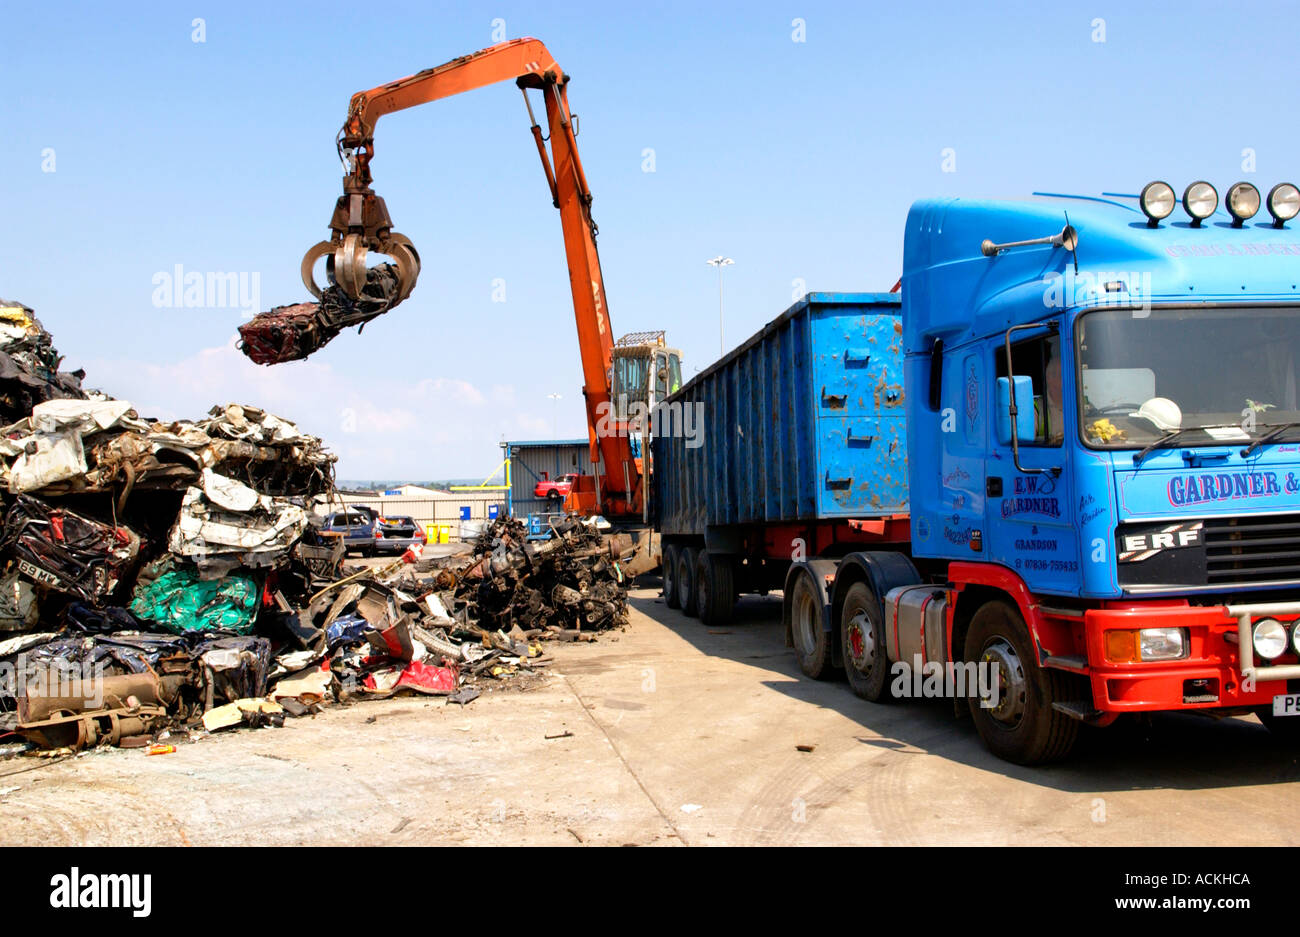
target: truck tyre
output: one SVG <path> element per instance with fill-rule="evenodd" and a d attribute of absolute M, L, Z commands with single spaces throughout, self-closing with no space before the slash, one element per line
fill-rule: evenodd
<path fill-rule="evenodd" d="M 1300 717 L 1280 717 L 1274 716 L 1271 705 L 1256 708 L 1256 714 L 1261 722 L 1277 740 L 1290 744 L 1300 743 Z"/>
<path fill-rule="evenodd" d="M 998 706 L 989 708 L 982 706 L 977 688 L 971 688 L 968 703 L 973 722 L 986 746 L 1000 758 L 1017 764 L 1032 765 L 1059 760 L 1068 754 L 1076 739 L 1079 722 L 1052 707 L 1053 700 L 1069 698 L 1063 675 L 1038 667 L 1028 630 L 1018 610 L 1007 602 L 993 601 L 982 606 L 973 617 L 966 637 L 964 660 L 993 668 L 998 690 Z"/>
<path fill-rule="evenodd" d="M 680 598 L 678 592 L 677 578 L 678 548 L 674 545 L 668 545 L 663 548 L 661 564 L 662 568 L 662 588 L 665 605 L 671 609 L 680 609 Z"/>
<path fill-rule="evenodd" d="M 821 597 L 806 573 L 797 576 L 789 597 L 791 634 L 796 657 L 802 672 L 813 679 L 828 679 L 833 672 L 830 636 L 823 626 L 823 606 Z"/>
<path fill-rule="evenodd" d="M 697 616 L 697 596 L 695 588 L 695 574 L 698 552 L 695 547 L 685 547 L 680 551 L 677 567 L 677 589 L 681 611 L 688 616 L 693 617 Z"/>
<path fill-rule="evenodd" d="M 869 585 L 862 581 L 851 586 L 845 596 L 839 624 L 845 672 L 852 690 L 858 697 L 874 702 L 892 701 L 890 670 L 880 605 Z"/>
<path fill-rule="evenodd" d="M 700 553 L 696 571 L 696 582 L 697 610 L 702 623 L 709 626 L 723 625 L 731 620 L 735 599 L 732 559 L 730 555 L 705 550 Z"/>

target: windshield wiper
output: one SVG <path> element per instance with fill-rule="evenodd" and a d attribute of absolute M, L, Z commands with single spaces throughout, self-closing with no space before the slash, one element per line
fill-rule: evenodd
<path fill-rule="evenodd" d="M 1288 422 L 1275 425 L 1266 433 L 1256 438 L 1246 447 L 1241 450 L 1240 454 L 1242 458 L 1247 458 L 1257 449 L 1275 439 L 1287 430 L 1300 426 L 1300 422 Z"/>
<path fill-rule="evenodd" d="M 1231 423 L 1229 424 L 1216 424 L 1186 427 L 1171 431 L 1151 443 L 1139 452 L 1135 454 L 1133 458 L 1135 466 L 1139 466 L 1146 456 L 1154 450 L 1172 442 L 1184 434 L 1190 432 L 1224 428 L 1240 429 L 1239 424 Z"/>

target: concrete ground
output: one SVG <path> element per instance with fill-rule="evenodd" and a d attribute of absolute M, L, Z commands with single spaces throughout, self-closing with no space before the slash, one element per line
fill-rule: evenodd
<path fill-rule="evenodd" d="M 1295 818 L 1300 762 L 1253 719 L 1210 720 L 1179 715 L 1087 734 L 1070 763 L 1036 770 L 1008 765 L 986 754 L 969 722 L 954 719 L 951 705 L 936 701 L 874 705 L 855 699 L 844 682 L 818 683 L 801 677 L 781 635 L 779 598 L 745 598 L 731 627 L 713 630 L 664 607 L 655 588 L 634 591 L 631 627 L 588 645 L 548 645 L 556 660 L 551 680 L 529 691 L 486 694 L 465 709 L 421 698 L 360 703 L 270 729 L 231 732 L 152 757 L 139 750 L 113 750 L 53 761 L 22 758 L 0 762 L 0 842 L 7 844 L 902 844 L 1294 844 L 1300 840 L 1300 819 Z"/>

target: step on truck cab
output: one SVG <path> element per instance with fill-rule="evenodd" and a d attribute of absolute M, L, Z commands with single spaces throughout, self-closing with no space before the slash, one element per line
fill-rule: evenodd
<path fill-rule="evenodd" d="M 1138 195 L 1089 198 L 1045 196 L 1022 202 L 939 200 L 916 203 L 907 217 L 898 322 L 901 348 L 871 340 L 871 329 L 822 342 L 814 328 L 802 353 L 813 366 L 800 388 L 809 403 L 736 419 L 735 405 L 772 406 L 761 372 L 751 384 L 734 351 L 729 386 L 701 394 L 718 364 L 682 389 L 705 404 L 705 442 L 691 452 L 672 439 L 655 442 L 664 547 L 678 562 L 664 577 L 675 603 L 715 618 L 727 604 L 705 590 L 686 595 L 688 577 L 730 588 L 782 585 L 789 639 L 805 674 L 822 678 L 842 666 L 855 693 L 875 702 L 902 695 L 958 697 L 989 749 L 1009 760 L 1031 764 L 1065 756 L 1082 722 L 1104 727 L 1123 714 L 1187 709 L 1256 714 L 1276 733 L 1300 737 L 1300 644 L 1300 241 L 1293 224 L 1300 192 L 1284 183 L 1263 198 L 1250 184 L 1233 185 L 1222 209 L 1212 185 L 1194 182 L 1179 201 L 1171 187 L 1155 182 Z M 792 490 L 770 460 L 756 469 L 745 461 L 764 450 L 728 437 L 760 427 L 788 441 L 804 432 L 790 424 L 813 423 L 817 448 L 796 455 L 814 498 L 789 520 L 770 513 Z M 740 503 L 740 514 L 683 511 L 678 470 Z M 906 430 L 897 444 L 870 403 L 889 391 L 894 366 L 904 374 L 895 415 Z M 845 425 L 837 433 L 826 405 L 843 391 Z M 849 366 L 868 346 L 873 356 L 855 372 Z M 899 468 L 906 474 L 906 496 L 896 496 Z M 844 384 L 830 378 L 829 363 L 839 364 Z M 826 509 L 851 504 L 850 518 Z"/>

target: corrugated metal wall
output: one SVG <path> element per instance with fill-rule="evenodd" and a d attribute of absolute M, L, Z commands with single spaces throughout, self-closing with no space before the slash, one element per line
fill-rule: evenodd
<path fill-rule="evenodd" d="M 508 454 L 511 459 L 511 511 L 514 516 L 522 519 L 531 513 L 547 510 L 550 506 L 547 500 L 534 497 L 534 489 L 539 479 L 547 472 L 552 480 L 570 472 L 593 473 L 586 439 L 506 442 Z"/>

